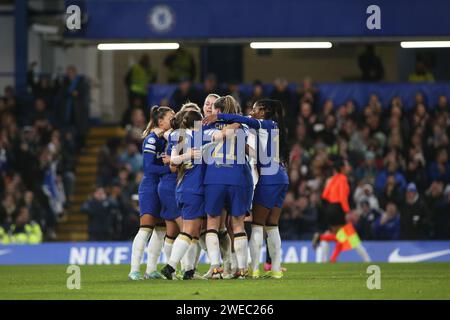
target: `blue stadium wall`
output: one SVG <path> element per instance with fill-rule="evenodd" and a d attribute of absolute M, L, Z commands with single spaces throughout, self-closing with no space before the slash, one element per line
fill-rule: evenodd
<path fill-rule="evenodd" d="M 326 0 L 225 0 L 180 0 L 176 1 L 160 0 L 142 0 L 138 1 L 120 0 L 67 0 L 66 5 L 78 4 L 86 18 L 80 31 L 66 33 L 66 36 L 91 39 L 166 39 L 276 38 L 281 37 L 292 38 L 375 37 L 417 37 L 450 36 L 450 20 L 447 15 L 450 10 L 450 2 L 445 0 L 382 0 L 374 1 L 348 0 L 344 1 Z M 367 20 L 372 13 L 370 5 L 378 5 L 381 21 L 380 29 L 367 28 Z"/>
<path fill-rule="evenodd" d="M 66 265 L 67 264 L 88 265 L 130 264 L 131 242 L 86 242 L 84 243 L 48 243 L 37 245 L 16 245 L 0 246 L 0 265 L 54 264 Z M 364 244 L 373 262 L 450 262 L 450 241 L 379 241 L 373 242 L 367 240 Z M 319 256 L 314 252 L 309 241 L 284 241 L 282 245 L 282 263 L 305 263 L 318 262 Z M 342 253 L 339 262 L 361 262 L 360 258 L 355 251 L 351 250 Z M 201 262 L 206 262 L 206 255 L 202 251 Z M 162 253 L 159 262 L 165 262 L 166 258 Z M 261 259 L 266 255 L 264 247 Z"/>
<path fill-rule="evenodd" d="M 326 99 L 331 99 L 336 107 L 346 103 L 349 100 L 353 100 L 357 109 L 364 108 L 367 104 L 371 94 L 377 94 L 384 109 L 389 107 L 392 99 L 397 96 L 401 98 L 406 110 L 410 109 L 414 104 L 415 94 L 420 91 L 424 96 L 426 105 L 433 109 L 437 104 L 440 95 L 444 95 L 450 100 L 450 82 L 438 82 L 436 83 L 338 83 L 318 83 L 316 86 L 320 91 L 319 104 L 322 107 Z M 151 106 L 159 104 L 162 99 L 168 99 L 170 103 L 169 105 L 173 105 L 171 98 L 178 85 L 164 84 L 153 84 L 149 86 L 148 105 Z M 247 97 L 251 96 L 252 88 L 252 84 L 241 84 L 238 89 Z M 264 94 L 269 95 L 273 89 L 273 84 L 264 84 Z M 297 84 L 293 83 L 288 86 L 292 92 L 296 92 Z"/>

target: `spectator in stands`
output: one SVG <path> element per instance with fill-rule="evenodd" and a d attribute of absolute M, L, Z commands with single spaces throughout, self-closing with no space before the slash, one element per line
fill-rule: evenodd
<path fill-rule="evenodd" d="M 429 71 L 427 66 L 423 60 L 418 59 L 416 63 L 415 70 L 415 72 L 410 74 L 408 78 L 409 82 L 434 82 L 435 80 L 433 74 Z"/>
<path fill-rule="evenodd" d="M 428 183 L 428 179 L 426 169 L 426 162 L 425 157 L 421 149 L 417 147 L 410 147 L 408 160 L 406 168 L 405 177 L 409 181 L 415 181 L 419 191 L 424 192 Z"/>
<path fill-rule="evenodd" d="M 448 117 L 448 114 L 450 114 L 450 105 L 449 105 L 447 96 L 443 95 L 440 95 L 438 99 L 438 103 L 437 104 L 433 110 L 434 116 L 445 113 Z"/>
<path fill-rule="evenodd" d="M 355 176 L 358 181 L 366 181 L 369 185 L 373 185 L 375 182 L 376 177 L 378 173 L 378 170 L 376 166 L 375 159 L 375 153 L 371 151 L 366 151 L 364 154 L 364 162 L 355 169 Z"/>
<path fill-rule="evenodd" d="M 399 169 L 398 171 L 398 164 L 396 161 L 392 160 L 387 163 L 387 168 L 382 170 L 378 175 L 375 182 L 375 189 L 377 193 L 381 193 L 385 188 L 387 185 L 387 178 L 390 176 L 394 176 L 395 180 L 395 182 L 399 184 L 401 190 L 404 190 L 406 183 L 405 177 L 403 175 Z"/>
<path fill-rule="evenodd" d="M 311 135 L 312 137 L 314 125 L 316 124 L 317 120 L 317 116 L 313 112 L 312 105 L 308 102 L 302 102 L 299 109 L 299 115 L 298 113 L 297 123 L 300 122 L 305 126 L 306 134 Z M 333 117 L 332 121 L 332 123 L 328 125 L 329 129 L 333 131 L 335 126 L 335 122 Z M 295 120 L 297 119 L 293 118 L 293 121 L 290 122 L 291 127 L 296 125 Z M 326 126 L 326 121 L 325 124 Z"/>
<path fill-rule="evenodd" d="M 376 55 L 374 45 L 367 45 L 365 51 L 358 57 L 358 61 L 359 67 L 361 71 L 361 81 L 379 81 L 383 80 L 384 76 L 384 68 L 381 59 Z"/>
<path fill-rule="evenodd" d="M 147 54 L 143 54 L 140 58 L 138 63 L 134 63 L 128 71 L 125 77 L 125 83 L 127 88 L 129 100 L 129 105 L 130 107 L 137 104 L 136 100 L 139 100 L 141 104 L 145 105 L 147 104 L 148 88 L 148 84 L 156 82 L 157 76 L 156 71 L 152 68 L 151 63 L 150 56 Z"/>
<path fill-rule="evenodd" d="M 85 137 L 89 128 L 89 104 L 90 98 L 89 87 L 87 79 L 78 73 L 76 67 L 71 65 L 66 68 L 66 75 L 62 87 L 60 90 L 61 102 L 57 109 L 57 116 L 58 124 L 66 129 L 68 128 L 76 134 L 77 149 L 83 146 Z"/>
<path fill-rule="evenodd" d="M 127 211 L 123 213 L 122 228 L 122 240 L 131 240 L 135 237 L 136 230 L 139 226 L 139 221 L 140 213 L 138 199 L 138 194 L 133 194 L 130 198 L 130 205 Z"/>
<path fill-rule="evenodd" d="M 108 199 L 107 195 L 103 187 L 98 186 L 95 190 L 92 197 L 85 202 L 81 207 L 81 212 L 88 214 L 88 229 L 89 241 L 105 241 L 112 240 L 114 235 L 114 224 L 116 219 L 115 214 L 117 214 L 113 205 Z"/>
<path fill-rule="evenodd" d="M 7 134 L 7 130 L 3 127 L 0 131 L 0 177 L 3 177 L 10 169 L 9 161 L 8 161 L 10 157 L 10 145 Z M 0 191 L 2 187 L 2 179 L 0 179 Z M 0 118 L 1 120 L 1 116 L 0 114 Z"/>
<path fill-rule="evenodd" d="M 252 109 L 255 102 L 257 101 L 265 98 L 263 86 L 262 82 L 259 80 L 255 80 L 253 83 L 252 93 L 251 94 L 245 102 L 242 111 L 246 114 L 248 114 L 250 109 Z"/>
<path fill-rule="evenodd" d="M 390 201 L 386 206 L 386 211 L 381 215 L 374 220 L 372 229 L 373 235 L 373 239 L 378 240 L 398 240 L 400 236 L 400 215 L 397 208 L 396 204 Z"/>
<path fill-rule="evenodd" d="M 109 189 L 109 193 L 108 200 L 111 205 L 112 209 L 112 213 L 113 221 L 112 220 L 113 228 L 113 232 L 111 240 L 122 240 L 122 231 L 123 221 L 124 217 L 129 209 L 131 204 L 130 202 L 130 198 L 123 192 L 122 185 L 116 177 L 113 182 Z"/>
<path fill-rule="evenodd" d="M 41 243 L 43 238 L 41 229 L 38 223 L 31 220 L 30 219 L 28 208 L 22 205 L 18 210 L 14 223 L 10 225 L 7 231 L 9 236 L 9 240 L 7 240 L 7 243 L 20 244 L 36 244 Z"/>
<path fill-rule="evenodd" d="M 126 141 L 135 143 L 139 146 L 139 150 L 141 148 L 142 138 L 142 133 L 147 125 L 147 121 L 145 117 L 144 112 L 139 108 L 132 109 L 130 121 L 125 127 L 126 133 Z"/>
<path fill-rule="evenodd" d="M 25 192 L 24 197 L 22 202 L 22 206 L 27 208 L 30 216 L 30 219 L 38 223 L 43 231 L 44 229 L 45 231 L 46 223 L 46 217 L 45 212 L 39 203 L 35 198 L 33 192 L 29 190 Z"/>
<path fill-rule="evenodd" d="M 442 147 L 437 153 L 436 157 L 436 161 L 431 164 L 428 171 L 430 181 L 441 181 L 445 184 L 450 183 L 450 164 L 448 160 L 448 153 L 446 149 Z"/>
<path fill-rule="evenodd" d="M 196 67 L 194 59 L 191 53 L 181 46 L 180 48 L 175 51 L 170 53 L 164 60 L 164 64 L 168 69 L 168 83 L 178 83 L 184 80 L 194 81 L 196 76 Z"/>
<path fill-rule="evenodd" d="M 312 105 L 315 112 L 318 112 L 319 93 L 319 89 L 318 88 L 314 86 L 312 79 L 309 77 L 305 77 L 302 82 L 302 84 L 298 86 L 296 94 L 296 101 L 304 102 L 308 102 Z"/>
<path fill-rule="evenodd" d="M 70 132 L 65 132 L 64 134 L 59 131 L 55 130 L 52 134 L 52 140 L 58 139 L 60 154 L 59 152 L 57 166 L 58 173 L 61 177 L 65 194 L 67 200 L 73 195 L 75 186 L 76 179 L 75 174 L 75 164 L 76 160 L 74 156 L 76 152 L 75 142 Z"/>
<path fill-rule="evenodd" d="M 27 78 L 28 76 L 28 84 L 32 91 L 33 95 L 36 99 L 43 99 L 50 110 L 53 110 L 53 105 L 55 98 L 55 87 L 51 80 L 49 75 L 44 74 L 40 75 L 36 82 L 35 67 L 37 66 L 37 62 L 32 62 L 28 71 Z"/>
<path fill-rule="evenodd" d="M 172 103 L 171 104 L 172 108 L 176 113 L 180 109 L 182 105 L 188 102 L 193 102 L 200 105 L 200 101 L 202 102 L 200 95 L 196 88 L 192 84 L 190 78 L 182 78 L 179 83 L 178 87 L 174 92 L 171 98 Z"/>
<path fill-rule="evenodd" d="M 207 74 L 203 82 L 203 87 L 201 91 L 199 92 L 199 96 L 198 98 L 200 103 L 197 104 L 201 105 L 206 98 L 209 94 L 218 94 L 219 96 L 223 94 L 219 88 L 218 86 L 217 77 L 215 74 L 211 73 Z M 190 102 L 194 102 L 196 101 L 192 101 Z"/>
<path fill-rule="evenodd" d="M 417 186 L 413 183 L 409 183 L 406 190 L 405 202 L 401 210 L 400 222 L 401 220 L 400 236 L 402 240 L 421 240 L 429 238 L 430 226 L 430 213 L 426 204 L 418 193 Z"/>
<path fill-rule="evenodd" d="M 135 181 L 131 179 L 136 177 L 140 175 L 142 171 L 136 172 L 135 174 L 131 175 L 129 170 L 125 167 L 124 167 L 122 168 L 121 168 L 118 174 L 117 180 L 120 186 L 121 190 L 121 191 L 127 199 L 131 199 L 131 196 L 137 192 L 139 184 Z"/>
<path fill-rule="evenodd" d="M 4 90 L 4 98 L 3 96 L 6 106 L 6 110 L 10 115 L 14 117 L 14 122 L 15 122 L 20 126 L 26 125 L 25 124 L 28 112 L 25 109 L 17 100 L 14 89 L 12 86 L 7 86 Z"/>
<path fill-rule="evenodd" d="M 224 92 L 222 92 L 222 95 L 231 95 L 238 102 L 241 107 L 242 108 L 246 107 L 242 104 L 245 102 L 245 98 L 243 94 L 239 89 L 239 85 L 237 81 L 233 81 L 231 82 L 230 82 Z M 242 110 L 243 112 L 246 110 Z"/>
<path fill-rule="evenodd" d="M 307 239 L 311 239 L 314 233 L 318 231 L 318 211 L 316 207 L 310 204 L 310 200 L 306 194 L 301 196 L 298 200 L 298 205 L 297 203 L 299 214 L 299 223 L 300 229 L 299 227 L 300 235 L 296 238 Z"/>
<path fill-rule="evenodd" d="M 28 123 L 30 125 L 34 124 L 38 120 L 47 120 L 50 124 L 54 124 L 54 120 L 52 115 L 48 109 L 47 106 L 47 102 L 42 98 L 37 98 L 35 101 L 34 108 L 31 112 Z"/>
<path fill-rule="evenodd" d="M 370 128 L 366 125 L 362 125 L 360 124 L 357 129 L 353 131 L 354 132 L 350 135 L 349 144 L 349 149 L 353 151 L 360 152 L 358 153 L 365 154 L 368 150 L 367 149 L 370 143 L 371 136 L 370 133 Z M 368 157 L 371 157 L 370 153 Z M 374 156 L 376 156 L 375 153 Z"/>
<path fill-rule="evenodd" d="M 434 119 L 432 123 L 432 131 L 427 139 L 427 143 L 426 147 L 428 152 L 433 152 L 433 155 L 435 155 L 435 151 L 441 148 L 445 148 L 449 146 L 449 139 L 446 128 L 447 126 L 447 119 L 448 117 L 444 114 L 438 114 Z"/>
<path fill-rule="evenodd" d="M 436 221 L 439 209 L 438 208 L 442 203 L 445 185 L 440 181 L 434 181 L 424 193 L 424 199 L 429 209 L 431 214 L 430 219 L 433 224 Z M 432 234 L 432 238 L 436 235 Z M 436 229 L 432 227 L 433 231 Z"/>
<path fill-rule="evenodd" d="M 419 128 L 422 129 L 426 128 L 427 124 L 428 124 L 429 116 L 426 110 L 426 107 L 422 102 L 415 107 L 413 114 L 410 121 L 411 121 L 411 126 L 415 129 Z"/>
<path fill-rule="evenodd" d="M 98 156 L 97 172 L 98 176 L 97 179 L 97 183 L 102 186 L 106 186 L 111 184 L 114 177 L 116 177 L 121 165 L 119 155 L 121 140 L 117 138 L 111 138 L 106 142 L 108 143 L 100 148 Z"/>
<path fill-rule="evenodd" d="M 379 208 L 379 204 L 378 200 L 374 194 L 373 188 L 371 184 L 366 183 L 366 184 L 357 187 L 355 190 L 353 198 L 357 209 L 361 209 L 362 203 L 366 201 L 369 205 L 370 209 L 374 209 L 378 210 Z"/>
<path fill-rule="evenodd" d="M 142 99 L 138 97 L 134 97 L 130 104 L 124 112 L 122 116 L 122 126 L 125 127 L 131 123 L 133 122 L 133 112 L 134 114 L 135 110 L 139 110 L 142 111 L 145 121 L 146 122 L 148 122 L 149 115 L 149 111 L 147 105 L 147 100 L 143 101 Z"/>
<path fill-rule="evenodd" d="M 9 110 L 7 110 L 6 100 L 2 97 L 0 97 L 0 117 L 2 117 L 4 113 L 5 113 Z"/>
<path fill-rule="evenodd" d="M 326 145 L 331 146 L 335 144 L 338 131 L 336 125 L 336 117 L 332 114 L 330 114 L 325 117 L 323 124 L 318 121 L 312 126 L 308 125 L 313 131 L 316 139 L 321 139 Z M 305 106 L 309 109 L 309 102 Z"/>
<path fill-rule="evenodd" d="M 399 208 L 403 203 L 404 199 L 404 194 L 399 183 L 398 183 L 394 174 L 389 174 L 386 180 L 386 184 L 385 184 L 384 188 L 379 196 L 380 200 L 380 206 L 382 207 L 386 207 L 387 203 L 391 202 L 395 203 Z"/>
<path fill-rule="evenodd" d="M 445 187 L 443 195 L 440 199 L 436 204 L 434 208 L 434 227 L 435 225 L 434 232 L 434 238 L 442 240 L 446 239 L 450 239 L 450 184 Z"/>
<path fill-rule="evenodd" d="M 17 205 L 14 196 L 10 193 L 5 195 L 2 201 L 0 208 L 0 223 L 3 227 L 8 228 L 13 222 L 15 218 L 15 214 L 17 209 Z"/>
<path fill-rule="evenodd" d="M 281 237 L 288 240 L 297 239 L 301 236 L 300 230 L 299 217 L 299 212 L 297 204 L 295 198 L 294 193 L 288 191 L 285 201 L 283 205 L 283 214 L 280 218 L 281 220 L 280 225 L 283 225 L 283 227 L 280 231 L 281 233 Z"/>
<path fill-rule="evenodd" d="M 298 113 L 298 110 L 294 108 L 293 99 L 292 94 L 288 87 L 288 81 L 283 78 L 276 78 L 274 82 L 274 88 L 270 95 L 270 99 L 278 100 L 281 101 L 284 111 L 285 115 L 289 115 L 293 117 L 296 117 Z"/>
<path fill-rule="evenodd" d="M 372 226 L 374 222 L 381 214 L 378 207 L 375 208 L 370 206 L 369 200 L 365 199 L 360 202 L 359 210 L 357 208 L 357 215 L 355 226 L 362 240 L 369 240 L 373 239 Z"/>
<path fill-rule="evenodd" d="M 409 121 L 407 117 L 403 117 L 404 114 L 406 114 L 403 109 L 401 102 L 398 97 L 398 100 L 394 100 L 393 104 L 390 110 L 385 110 L 386 114 L 386 119 L 389 115 L 390 118 L 388 123 L 389 127 L 390 128 L 385 128 L 385 130 L 389 130 L 391 128 L 398 129 L 400 130 L 403 137 L 404 138 L 409 138 L 410 126 Z"/>
<path fill-rule="evenodd" d="M 332 100 L 333 99 L 326 99 L 324 103 L 321 110 L 316 109 L 317 114 L 318 112 L 317 118 L 318 123 L 325 123 L 325 119 L 329 116 L 327 115 L 335 115 L 334 108 L 334 104 Z"/>
<path fill-rule="evenodd" d="M 135 143 L 129 143 L 126 148 L 126 150 L 122 153 L 120 157 L 120 161 L 127 167 L 129 168 L 131 173 L 135 174 L 137 172 L 142 169 L 142 163 L 143 159 Z"/>

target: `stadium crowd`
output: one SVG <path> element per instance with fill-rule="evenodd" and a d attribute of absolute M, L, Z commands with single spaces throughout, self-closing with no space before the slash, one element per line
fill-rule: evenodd
<path fill-rule="evenodd" d="M 389 106 L 382 106 L 378 95 L 372 94 L 364 106 L 356 106 L 352 99 L 341 105 L 335 105 L 331 99 L 319 105 L 320 92 L 309 78 L 305 78 L 296 91 L 290 91 L 286 79 L 275 79 L 273 92 L 265 92 L 261 82 L 255 80 L 251 96 L 244 95 L 235 83 L 224 86 L 219 85 L 214 74 L 205 78 L 201 91 L 195 88 L 189 78 L 182 78 L 171 100 L 165 99 L 161 104 L 172 104 L 175 111 L 187 100 L 201 105 L 208 93 L 232 94 L 241 104 L 243 112 L 247 115 L 255 101 L 266 97 L 283 101 L 291 148 L 289 168 L 290 188 L 285 201 L 280 230 L 283 239 L 310 239 L 315 232 L 324 229 L 320 195 L 330 171 L 330 160 L 335 154 L 347 158 L 351 168 L 349 179 L 351 186 L 351 211 L 346 218 L 354 223 L 362 239 L 381 240 L 410 239 L 450 239 L 450 174 L 449 147 L 450 107 L 446 96 L 440 96 L 437 105 L 428 105 L 426 97 L 420 92 L 416 93 L 414 106 L 405 106 L 399 97 L 393 98 Z M 38 242 L 44 239 L 54 239 L 55 225 L 64 214 L 74 186 L 75 154 L 80 151 L 88 128 L 88 82 L 72 67 L 68 67 L 65 76 L 53 79 L 46 76 L 36 77 L 31 70 L 28 77 L 32 95 L 17 96 L 12 87 L 6 87 L 0 102 L 0 170 L 2 178 L 0 182 L 0 236 L 10 242 Z M 126 240 L 132 238 L 139 223 L 139 211 L 136 194 L 142 174 L 141 135 L 147 123 L 145 95 L 130 95 L 130 104 L 123 116 L 122 123 L 128 133 L 124 139 L 113 138 L 99 150 L 97 186 L 93 194 L 82 206 L 81 210 L 89 215 L 89 240 Z M 26 234 L 28 241 L 14 234 Z"/>
<path fill-rule="evenodd" d="M 0 239 L 0 243 L 38 243 L 42 241 L 55 239 L 55 228 L 59 220 L 64 217 L 70 196 L 72 195 L 75 181 L 75 155 L 82 148 L 84 136 L 88 130 L 89 88 L 87 80 L 77 73 L 76 67 L 69 66 L 64 75 L 52 79 L 49 75 L 36 76 L 32 66 L 28 74 L 28 93 L 16 94 L 12 86 L 6 87 L 0 101 Z"/>

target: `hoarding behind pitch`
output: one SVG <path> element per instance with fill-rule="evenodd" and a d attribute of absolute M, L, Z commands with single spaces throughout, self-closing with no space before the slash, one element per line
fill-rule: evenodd
<path fill-rule="evenodd" d="M 47 243 L 36 245 L 14 245 L 0 246 L 0 265 L 54 264 L 100 265 L 119 264 L 130 264 L 131 242 L 82 242 L 80 243 Z M 367 241 L 363 243 L 374 262 L 450 262 L 450 241 Z M 282 263 L 308 263 L 320 261 L 320 252 L 314 252 L 309 241 L 283 241 L 282 246 Z M 352 250 L 342 253 L 339 259 L 340 262 L 361 262 L 360 257 Z M 159 259 L 160 264 L 166 262 L 166 257 L 162 253 Z M 204 252 L 202 252 L 201 262 L 207 262 Z M 265 248 L 263 248 L 261 260 L 265 258 Z M 144 262 L 147 256 L 144 255 Z"/>

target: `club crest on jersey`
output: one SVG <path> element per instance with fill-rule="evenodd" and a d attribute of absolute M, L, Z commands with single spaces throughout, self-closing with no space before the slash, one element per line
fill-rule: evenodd
<path fill-rule="evenodd" d="M 148 143 L 153 144 L 157 141 L 156 140 L 154 137 L 150 137 L 148 140 Z"/>

